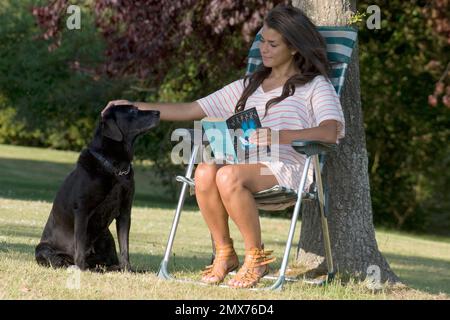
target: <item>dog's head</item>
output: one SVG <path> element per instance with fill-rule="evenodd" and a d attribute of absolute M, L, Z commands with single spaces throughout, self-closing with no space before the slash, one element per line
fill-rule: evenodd
<path fill-rule="evenodd" d="M 108 109 L 103 116 L 101 122 L 102 135 L 115 141 L 133 142 L 136 137 L 147 132 L 152 128 L 158 126 L 160 117 L 159 116 L 160 112 L 155 110 L 142 111 L 132 105 L 117 105 L 109 108 Z"/>

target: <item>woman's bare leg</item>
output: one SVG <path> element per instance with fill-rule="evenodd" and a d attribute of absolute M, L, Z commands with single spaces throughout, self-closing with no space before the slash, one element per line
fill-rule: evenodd
<path fill-rule="evenodd" d="M 217 172 L 220 167 L 218 165 L 202 163 L 197 166 L 195 173 L 195 186 L 196 198 L 201 212 L 215 242 L 219 245 L 231 244 L 228 222 L 228 215 L 226 210 L 223 205 L 217 186 L 215 182 Z"/>
<path fill-rule="evenodd" d="M 200 163 L 197 167 L 195 173 L 195 188 L 197 201 L 201 212 L 214 240 L 215 244 L 222 246 L 231 244 L 230 232 L 228 222 L 228 215 L 226 210 L 223 205 L 215 180 L 216 180 L 216 173 L 221 166 L 213 164 Z M 220 266 L 224 272 L 230 268 L 234 261 L 222 261 Z M 216 282 L 219 277 L 206 275 L 201 279 L 206 282 Z"/>
<path fill-rule="evenodd" d="M 266 167 L 261 164 L 238 164 L 220 168 L 216 175 L 216 181 L 219 192 L 225 208 L 229 215 L 236 224 L 240 231 L 244 239 L 246 249 L 255 248 L 261 248 L 261 232 L 258 212 L 254 198 L 253 193 L 272 187 L 278 183 L 274 175 L 261 175 L 261 169 Z"/>
<path fill-rule="evenodd" d="M 259 191 L 270 188 L 278 183 L 274 175 L 269 174 L 261 175 L 263 167 L 267 172 L 267 168 L 261 164 L 240 164 L 236 165 L 232 165 L 220 168 L 216 174 L 216 183 L 224 206 L 229 215 L 235 223 L 243 236 L 246 251 L 252 248 L 261 249 L 261 231 L 258 212 L 254 198 L 252 194 Z M 242 284 L 232 280 L 229 285 L 236 286 L 242 286 Z M 263 273 L 266 267 L 260 267 L 255 271 Z"/>

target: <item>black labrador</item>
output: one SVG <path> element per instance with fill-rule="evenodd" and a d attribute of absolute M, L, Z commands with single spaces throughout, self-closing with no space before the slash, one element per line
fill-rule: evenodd
<path fill-rule="evenodd" d="M 41 240 L 35 251 L 35 257 L 39 265 L 56 267 L 65 267 L 76 264 L 81 270 L 89 269 L 112 270 L 130 270 L 129 253 L 129 234 L 131 219 L 131 210 L 134 193 L 134 175 L 131 163 L 133 158 L 133 145 L 138 136 L 147 132 L 159 124 L 159 111 L 142 111 L 131 105 L 110 107 L 105 113 L 99 123 L 93 139 L 87 148 L 82 151 L 79 157 L 76 168 L 66 177 L 55 198 L 52 209 L 42 235 Z M 113 237 L 108 228 L 115 218 L 120 252 L 118 258 Z"/>

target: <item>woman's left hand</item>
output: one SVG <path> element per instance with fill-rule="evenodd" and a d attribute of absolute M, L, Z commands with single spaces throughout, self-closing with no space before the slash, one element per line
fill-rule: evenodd
<path fill-rule="evenodd" d="M 268 127 L 263 127 L 257 129 L 250 135 L 249 140 L 250 143 L 255 144 L 261 146 L 270 146 L 271 144 L 271 140 L 272 130 Z"/>

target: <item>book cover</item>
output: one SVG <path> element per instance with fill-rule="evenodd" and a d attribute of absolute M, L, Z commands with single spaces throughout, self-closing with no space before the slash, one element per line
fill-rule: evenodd
<path fill-rule="evenodd" d="M 258 147 L 254 144 L 249 143 L 249 138 L 253 131 L 261 127 L 261 123 L 256 108 L 252 108 L 232 115 L 229 119 L 213 118 L 204 118 L 201 122 L 207 138 L 209 142 L 215 158 L 217 159 L 224 160 L 229 163 L 237 163 L 248 158 L 250 149 Z"/>

